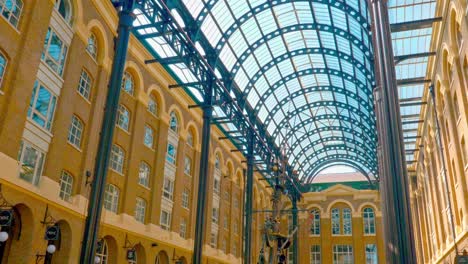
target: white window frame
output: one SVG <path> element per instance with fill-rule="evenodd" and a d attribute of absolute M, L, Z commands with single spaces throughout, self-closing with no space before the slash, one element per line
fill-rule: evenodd
<path fill-rule="evenodd" d="M 185 218 L 181 218 L 179 232 L 180 237 L 184 238 L 184 239 L 188 238 L 185 236 L 187 235 L 186 230 L 187 232 L 187 224 Z"/>
<path fill-rule="evenodd" d="M 215 207 L 213 207 L 212 210 L 212 222 L 216 224 L 220 223 L 219 222 L 219 208 Z"/>
<path fill-rule="evenodd" d="M 155 99 L 154 95 L 150 95 L 148 103 L 147 109 L 152 115 L 157 116 L 158 116 L 158 106 L 156 98 Z"/>
<path fill-rule="evenodd" d="M 120 191 L 118 187 L 112 184 L 107 184 L 106 186 L 104 200 L 104 208 L 112 212 L 116 213 L 118 212 Z"/>
<path fill-rule="evenodd" d="M 353 264 L 354 262 L 353 246 L 351 245 L 334 245 L 333 248 L 333 264 Z"/>
<path fill-rule="evenodd" d="M 161 212 L 160 221 L 160 225 L 162 229 L 166 230 L 170 230 L 171 217 L 172 213 L 169 211 L 162 209 Z"/>
<path fill-rule="evenodd" d="M 100 261 L 99 260 L 98 264 L 106 264 L 108 263 L 109 253 L 109 249 L 107 243 L 105 239 L 102 239 L 98 241 L 98 245 L 100 242 L 101 244 L 100 248 L 99 245 L 96 250 L 95 256 L 98 257 L 99 257 Z M 97 250 L 100 249 L 102 250 Z"/>
<path fill-rule="evenodd" d="M 173 144 L 169 142 L 167 143 L 166 160 L 167 162 L 173 165 L 176 165 L 177 147 Z M 173 151 L 171 153 L 171 146 Z"/>
<path fill-rule="evenodd" d="M 74 177 L 68 172 L 64 170 L 63 170 L 61 174 L 59 185 L 60 185 L 59 196 L 62 200 L 69 202 L 71 202 L 71 199 L 73 191 L 73 187 Z"/>
<path fill-rule="evenodd" d="M 149 188 L 149 180 L 151 172 L 151 167 L 146 162 L 142 161 L 140 162 L 139 171 L 139 178 L 138 183 L 143 186 L 147 188 Z"/>
<path fill-rule="evenodd" d="M 145 123 L 144 132 L 144 145 L 149 148 L 152 149 L 153 149 L 154 145 L 154 129 L 148 125 L 146 124 Z"/>
<path fill-rule="evenodd" d="M 332 235 L 340 235 L 341 233 L 341 227 L 340 220 L 341 216 L 340 209 L 338 208 L 333 208 L 331 211 L 331 223 Z"/>
<path fill-rule="evenodd" d="M 343 223 L 343 234 L 346 235 L 352 235 L 352 213 L 350 208 L 344 208 L 342 209 Z"/>
<path fill-rule="evenodd" d="M 84 69 L 82 69 L 79 82 L 77 89 L 77 91 L 81 96 L 87 100 L 90 100 L 91 91 L 93 82 L 93 79 L 92 79 L 90 74 Z"/>
<path fill-rule="evenodd" d="M 41 59 L 51 70 L 60 76 L 62 76 L 64 71 L 66 59 L 67 59 L 67 55 L 68 47 L 65 42 L 53 28 L 49 27 L 47 32 L 43 51 Z M 51 55 L 50 55 L 49 51 L 51 47 L 51 42 L 54 36 L 61 42 L 59 46 L 60 46 L 60 52 L 58 60 Z"/>
<path fill-rule="evenodd" d="M 217 246 L 217 238 L 218 234 L 217 233 L 212 231 L 210 234 L 210 245 L 212 248 L 216 248 Z"/>
<path fill-rule="evenodd" d="M 363 209 L 363 224 L 364 234 L 367 235 L 375 235 L 376 233 L 375 226 L 375 214 L 374 209 L 370 207 L 367 207 Z"/>
<path fill-rule="evenodd" d="M 117 122 L 117 126 L 124 130 L 125 131 L 129 132 L 130 125 L 131 119 L 131 114 L 129 110 L 124 105 L 120 104 L 118 110 Z"/>
<path fill-rule="evenodd" d="M 192 176 L 192 159 L 188 156 L 186 155 L 184 159 L 184 171 L 185 175 L 190 176 Z"/>
<path fill-rule="evenodd" d="M 215 177 L 214 180 L 213 185 L 213 189 L 214 193 L 219 195 L 220 193 L 220 188 L 221 190 L 220 186 L 221 184 L 220 179 L 219 179 Z"/>
<path fill-rule="evenodd" d="M 173 201 L 174 183 L 174 179 L 172 179 L 169 177 L 164 177 L 163 186 L 163 196 L 171 201 Z"/>
<path fill-rule="evenodd" d="M 190 130 L 187 136 L 187 142 L 186 140 L 187 145 L 188 145 L 193 148 L 194 144 L 194 139 L 193 134 Z"/>
<path fill-rule="evenodd" d="M 71 24 L 72 14 L 72 10 L 70 0 L 60 0 L 56 1 L 55 7 L 54 7 L 60 15 L 67 23 Z M 60 4 L 61 4 L 65 5 L 66 11 L 65 17 L 60 11 Z"/>
<path fill-rule="evenodd" d="M 182 207 L 186 209 L 189 209 L 189 194 L 190 196 L 188 188 L 184 188 L 182 195 Z"/>
<path fill-rule="evenodd" d="M 99 53 L 99 49 L 98 51 L 99 46 L 98 41 L 96 35 L 92 32 L 89 37 L 87 45 L 86 50 L 91 57 L 95 60 L 97 61 L 97 60 Z"/>
<path fill-rule="evenodd" d="M 135 218 L 138 222 L 145 223 L 146 209 L 147 202 L 142 198 L 138 197 L 136 198 L 135 213 Z"/>
<path fill-rule="evenodd" d="M 170 114 L 170 118 L 169 125 L 170 130 L 175 133 L 178 133 L 179 123 L 178 117 L 174 111 L 173 110 Z"/>
<path fill-rule="evenodd" d="M 119 146 L 115 144 L 112 145 L 109 167 L 114 171 L 115 171 L 120 174 L 123 174 L 123 170 L 125 163 L 125 151 Z"/>
<path fill-rule="evenodd" d="M 17 29 L 21 18 L 21 14 L 23 9 L 23 1 L 21 0 L 12 0 L 13 3 L 14 1 L 14 7 L 20 11 L 14 12 L 12 12 L 12 9 L 8 9 L 5 2 L 0 1 L 0 13 L 3 18 L 10 24 Z"/>
<path fill-rule="evenodd" d="M 68 136 L 68 142 L 79 149 L 81 149 L 81 142 L 84 129 L 84 123 L 76 115 L 72 115 Z"/>
<path fill-rule="evenodd" d="M 40 127 L 50 132 L 52 129 L 55 111 L 57 106 L 57 96 L 49 88 L 39 81 L 35 81 L 30 102 L 28 110 L 28 116 L 30 120 L 31 120 Z M 49 93 L 50 97 L 45 115 L 38 110 L 37 111 L 39 95 L 43 90 Z M 36 117 L 44 123 L 43 125 L 36 121 Z"/>
<path fill-rule="evenodd" d="M 366 244 L 365 247 L 365 252 L 366 264 L 378 264 L 378 261 L 377 248 L 376 244 Z"/>
<path fill-rule="evenodd" d="M 310 252 L 310 264 L 321 264 L 321 249 L 320 245 L 311 245 Z"/>
<path fill-rule="evenodd" d="M 24 180 L 35 185 L 39 184 L 40 177 L 41 177 L 45 159 L 45 153 L 31 143 L 25 140 L 21 142 L 19 157 L 19 164 L 20 168 L 19 177 Z M 34 165 L 29 168 L 33 168 L 31 177 L 29 177 L 27 173 L 24 173 L 24 167 L 27 167 L 27 165 Z M 30 157 L 25 157 L 27 151 L 31 150 L 35 152 L 34 156 Z M 26 160 L 29 160 L 29 164 L 25 164 Z M 27 170 L 31 171 L 30 169 Z"/>
<path fill-rule="evenodd" d="M 320 210 L 315 208 L 310 211 L 311 223 L 310 234 L 314 236 L 319 236 L 321 232 L 321 225 Z"/>
<path fill-rule="evenodd" d="M 135 85 L 134 79 L 132 74 L 131 74 L 127 71 L 125 71 L 122 80 L 121 89 L 127 93 L 132 96 L 134 95 Z"/>

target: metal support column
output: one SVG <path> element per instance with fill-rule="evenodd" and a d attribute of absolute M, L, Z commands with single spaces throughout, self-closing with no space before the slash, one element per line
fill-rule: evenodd
<path fill-rule="evenodd" d="M 292 247 L 293 245 L 292 251 L 293 249 L 293 263 L 295 264 L 299 264 L 299 247 L 298 242 L 299 244 L 298 235 L 298 231 L 296 231 L 293 236 L 293 240 Z M 293 226 L 293 230 L 296 228 L 298 228 L 298 216 L 297 199 L 298 198 L 294 197 L 292 199 L 292 214 Z"/>
<path fill-rule="evenodd" d="M 372 19 L 373 40 L 375 53 L 375 63 L 378 86 L 376 93 L 376 106 L 378 121 L 378 128 L 379 142 L 381 150 L 379 164 L 381 173 L 380 178 L 382 182 L 382 200 L 385 204 L 385 234 L 387 263 L 400 264 L 412 264 L 416 263 L 409 195 L 409 191 L 403 142 L 402 126 L 398 98 L 397 84 L 394 65 L 391 39 L 391 35 L 387 4 L 387 0 L 370 0 Z"/>
<path fill-rule="evenodd" d="M 192 264 L 202 264 L 202 252 L 205 232 L 206 210 L 205 211 L 208 190 L 207 189 L 207 179 L 209 178 L 208 171 L 211 129 L 211 125 L 213 116 L 212 99 L 213 95 L 212 84 L 213 86 L 211 79 L 205 87 L 205 93 L 203 105 L 203 118 L 202 141 L 200 160 L 198 191 L 198 197 L 196 217 L 194 251 Z"/>
<path fill-rule="evenodd" d="M 247 153 L 247 162 L 246 185 L 246 191 L 245 214 L 245 221 L 244 238 L 245 244 L 244 242 L 245 247 L 244 249 L 245 255 L 243 260 L 244 264 L 248 264 L 252 263 L 252 259 L 251 254 L 252 250 L 251 245 L 252 247 L 252 221 L 253 199 L 253 172 L 254 152 L 253 154 L 254 148 L 254 138 L 252 132 L 248 140 Z"/>
<path fill-rule="evenodd" d="M 80 258 L 80 263 L 85 264 L 95 264 L 94 257 L 103 202 L 107 173 L 116 119 L 122 80 L 131 28 L 135 17 L 132 12 L 134 8 L 135 0 L 124 0 L 120 2 L 119 21 L 117 32 L 117 38 L 114 56 L 106 101 L 106 105 L 104 111 L 104 115 L 94 169 L 94 178 L 92 184 L 88 207 L 88 211 L 82 243 Z"/>

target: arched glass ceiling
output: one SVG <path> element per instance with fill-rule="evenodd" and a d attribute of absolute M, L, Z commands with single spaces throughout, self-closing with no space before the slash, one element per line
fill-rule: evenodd
<path fill-rule="evenodd" d="M 373 61 L 368 10 L 366 0 L 304 0 L 300 1 L 270 0 L 182 0 L 182 4 L 174 0 L 171 5 L 180 20 L 179 24 L 192 30 L 197 29 L 195 42 L 199 51 L 207 56 L 215 56 L 216 68 L 222 73 L 228 73 L 234 82 L 232 89 L 238 89 L 240 94 L 245 98 L 278 146 L 286 146 L 289 162 L 299 173 L 302 179 L 309 181 L 323 168 L 337 162 L 346 163 L 368 174 L 376 174 L 377 169 L 376 150 L 376 129 L 372 93 L 374 82 Z M 160 37 L 156 36 L 147 43 L 155 42 L 154 48 L 162 58 L 174 56 Z M 185 65 L 178 63 L 170 66 L 182 81 L 193 81 Z"/>

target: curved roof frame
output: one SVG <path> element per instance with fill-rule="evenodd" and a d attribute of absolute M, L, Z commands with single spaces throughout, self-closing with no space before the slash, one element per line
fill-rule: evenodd
<path fill-rule="evenodd" d="M 290 165 L 296 169 L 301 168 L 300 177 L 307 178 L 319 161 L 339 159 L 358 162 L 365 171 L 376 171 L 375 129 L 375 119 L 372 106 L 373 74 L 371 38 L 368 21 L 369 17 L 366 1 L 358 0 L 339 1 L 335 0 L 296 0 L 259 1 L 247 0 L 235 0 L 199 1 L 183 0 L 183 5 L 196 21 L 199 31 L 195 34 L 202 35 L 207 41 L 200 47 L 205 50 L 212 48 L 218 52 L 214 54 L 218 67 L 224 68 L 221 72 L 230 74 L 234 84 L 231 88 L 239 89 L 240 93 L 234 93 L 233 97 L 252 106 L 256 115 L 279 146 L 296 146 L 287 150 Z M 339 138 L 343 145 L 327 146 L 322 143 Z M 320 140 L 313 140 L 314 134 L 318 134 Z M 297 125 L 287 128 L 291 125 L 291 119 Z M 323 90 L 318 87 L 330 87 Z M 310 126 L 315 133 L 310 133 Z M 285 123 L 286 132 L 282 129 Z"/>
<path fill-rule="evenodd" d="M 320 173 L 322 171 L 333 166 L 338 165 L 348 166 L 356 170 L 362 174 L 369 182 L 370 183 L 372 183 L 372 179 L 370 174 L 361 168 L 363 166 L 351 160 L 343 160 L 337 159 L 337 160 L 329 162 L 325 162 L 318 167 L 318 168 L 312 176 L 305 179 L 307 184 L 308 183 L 313 183 L 313 181 Z"/>
<path fill-rule="evenodd" d="M 338 154 L 336 155 L 330 155 L 324 158 L 320 159 L 312 164 L 307 171 L 305 171 L 306 175 L 309 175 L 304 178 L 305 183 L 311 183 L 318 174 L 326 165 L 340 161 L 344 164 L 349 165 L 355 164 L 355 167 L 359 168 L 359 171 L 363 173 L 368 179 L 370 182 L 370 175 L 375 175 L 376 171 L 369 169 L 371 167 L 369 164 L 363 163 L 358 160 L 354 159 L 349 159 L 342 155 Z"/>

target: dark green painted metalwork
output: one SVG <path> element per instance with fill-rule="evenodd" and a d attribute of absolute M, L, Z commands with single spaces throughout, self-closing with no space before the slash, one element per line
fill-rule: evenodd
<path fill-rule="evenodd" d="M 107 176 L 112 144 L 120 96 L 122 79 L 127 53 L 128 43 L 132 25 L 134 20 L 133 12 L 135 0 L 123 0 L 118 2 L 121 9 L 118 13 L 119 17 L 117 32 L 117 38 L 115 44 L 115 51 L 108 88 L 101 132 L 99 138 L 99 142 L 89 200 L 88 210 L 81 247 L 80 258 L 80 263 L 87 264 L 95 264 L 95 254 L 101 214 L 102 210 Z"/>

